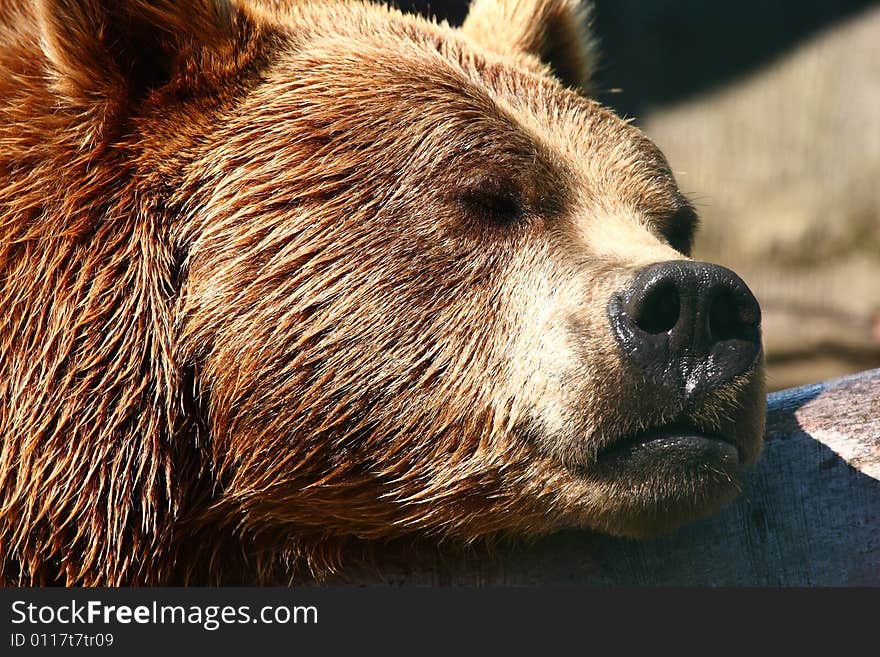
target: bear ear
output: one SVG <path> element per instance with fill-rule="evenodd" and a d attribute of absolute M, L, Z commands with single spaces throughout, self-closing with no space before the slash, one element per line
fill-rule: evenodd
<path fill-rule="evenodd" d="M 162 87 L 193 64 L 192 60 L 203 57 L 206 51 L 219 46 L 232 38 L 236 10 L 229 0 L 190 0 L 183 2 L 172 0 L 36 0 L 36 13 L 40 28 L 42 45 L 56 90 L 74 105 L 80 106 L 127 100 L 136 100 L 152 89 Z"/>
<path fill-rule="evenodd" d="M 591 8 L 587 0 L 473 0 L 461 29 L 471 38 L 488 49 L 504 55 L 531 55 L 550 67 L 555 75 L 567 85 L 588 90 L 595 59 L 595 45 L 589 29 Z"/>

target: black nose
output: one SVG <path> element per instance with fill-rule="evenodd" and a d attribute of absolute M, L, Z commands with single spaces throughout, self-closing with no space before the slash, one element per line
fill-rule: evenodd
<path fill-rule="evenodd" d="M 612 298 L 609 304 L 609 316 L 613 332 L 628 362 L 657 383 L 693 398 L 732 380 L 753 366 L 761 350 L 760 324 L 761 318 L 760 306 L 746 284 L 733 272 L 723 267 L 707 263 L 681 260 L 658 263 L 638 271 L 626 289 Z"/>

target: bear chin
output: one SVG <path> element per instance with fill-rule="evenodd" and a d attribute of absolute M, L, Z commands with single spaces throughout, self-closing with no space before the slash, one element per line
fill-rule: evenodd
<path fill-rule="evenodd" d="M 602 488 L 610 493 L 605 501 L 605 512 L 597 528 L 606 533 L 623 537 L 645 539 L 669 532 L 687 523 L 711 514 L 733 501 L 741 491 L 740 477 L 751 458 L 726 437 L 696 429 L 670 426 L 625 437 L 601 450 L 593 464 L 581 474 L 594 487 Z"/>

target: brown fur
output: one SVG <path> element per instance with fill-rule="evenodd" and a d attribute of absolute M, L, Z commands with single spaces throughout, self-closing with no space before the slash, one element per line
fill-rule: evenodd
<path fill-rule="evenodd" d="M 264 582 L 326 572 L 353 543 L 413 535 L 447 536 L 462 542 L 506 532 L 533 535 L 572 525 L 640 537 L 717 508 L 736 491 L 735 473 L 713 470 L 606 471 L 595 459 L 601 448 L 627 434 L 684 416 L 735 441 L 748 463 L 760 448 L 762 384 L 759 368 L 691 409 L 638 393 L 639 380 L 621 364 L 604 319 L 607 300 L 641 265 L 682 256 L 665 243 L 669 218 L 685 205 L 662 156 L 638 131 L 551 77 L 547 65 L 581 85 L 590 48 L 579 37 L 549 46 L 549 34 L 585 34 L 571 0 L 478 0 L 463 33 L 388 9 L 346 2 L 262 3 L 47 0 L 0 7 L 0 464 L 0 553 L 7 555 L 2 575 L 8 582 L 78 584 Z M 491 28 L 495 4 L 542 21 L 502 21 L 517 32 Z"/>

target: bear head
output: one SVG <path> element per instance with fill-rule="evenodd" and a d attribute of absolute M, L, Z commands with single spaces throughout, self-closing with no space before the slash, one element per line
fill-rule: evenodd
<path fill-rule="evenodd" d="M 738 493 L 740 470 L 758 457 L 765 420 L 759 306 L 736 274 L 689 258 L 697 218 L 661 153 L 638 129 L 589 97 L 589 75 L 595 57 L 587 29 L 588 12 L 575 0 L 475 0 L 461 28 L 357 2 L 39 0 L 35 13 L 43 75 L 58 135 L 54 149 L 104 177 L 77 186 L 75 174 L 55 193 L 69 213 L 123 216 L 111 238 L 93 239 L 93 258 L 115 258 L 133 317 L 125 361 L 145 376 L 140 405 L 157 414 L 139 437 L 154 446 L 136 476 L 163 479 L 147 508 L 164 539 L 139 539 L 200 560 L 206 551 L 221 559 L 231 540 L 251 554 L 318 554 L 333 542 L 430 535 L 465 542 L 499 534 L 535 535 L 571 526 L 631 537 L 649 537 L 717 509 Z M 157 580 L 138 560 L 134 539 L 133 565 L 115 567 L 104 581 Z M 84 407 L 126 402 L 92 387 L 78 391 Z M 103 533 L 119 537 L 138 520 L 133 513 Z M 125 260 L 108 252 L 115 243 L 138 244 Z M 92 458 L 121 458 L 102 443 Z M 95 357 L 94 365 L 118 376 L 113 364 Z M 95 326 L 96 336 L 121 327 L 104 322 Z M 81 440 L 105 440 L 86 426 Z"/>

